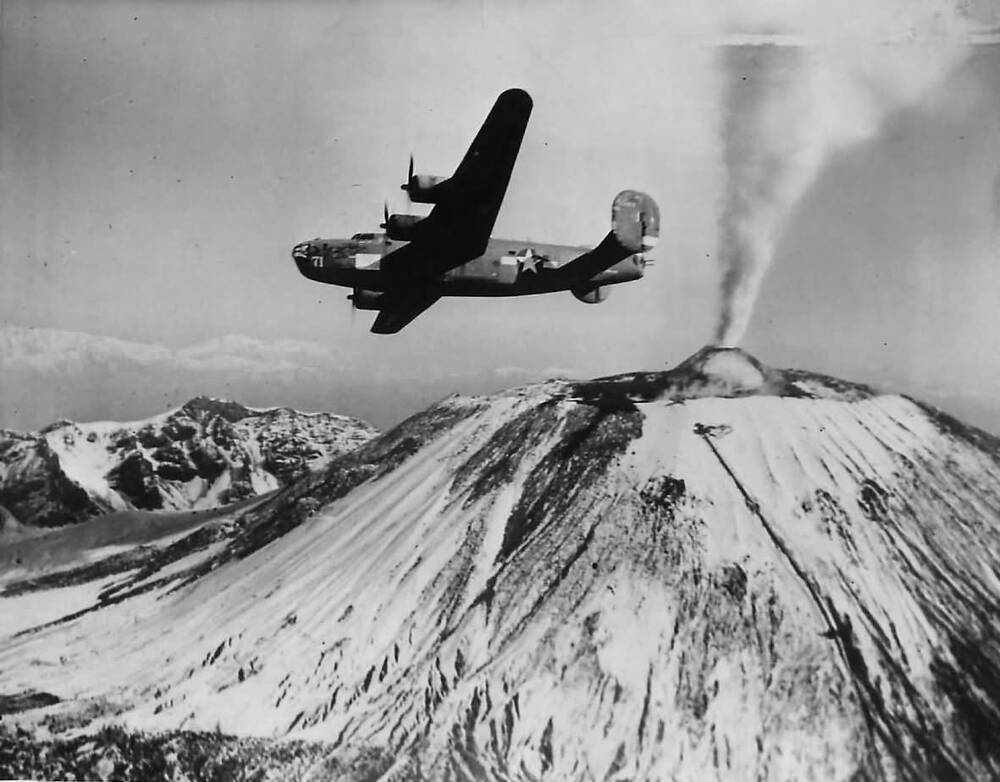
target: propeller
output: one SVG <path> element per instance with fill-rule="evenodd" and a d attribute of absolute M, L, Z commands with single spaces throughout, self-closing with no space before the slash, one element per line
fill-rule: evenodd
<path fill-rule="evenodd" d="M 413 179 L 414 171 L 414 157 L 412 153 L 410 153 L 407 177 L 405 184 L 401 186 L 401 189 L 407 192 L 409 198 L 409 189 Z"/>
<path fill-rule="evenodd" d="M 387 200 L 384 201 L 383 221 L 379 227 L 385 231 L 383 235 L 383 242 L 386 246 L 391 243 L 388 233 L 389 219 L 390 218 Z"/>

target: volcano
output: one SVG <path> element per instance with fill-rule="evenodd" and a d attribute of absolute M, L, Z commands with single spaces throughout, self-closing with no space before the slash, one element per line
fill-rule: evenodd
<path fill-rule="evenodd" d="M 486 397 L 450 397 L 259 504 L 218 517 L 190 534 L 144 545 L 137 553 L 33 576 L 0 575 L 0 612 L 23 618 L 0 643 L 0 701 L 14 750 L 0 756 L 0 772 L 27 773 L 42 746 L 50 759 L 69 746 L 67 765 L 100 761 L 117 776 L 130 776 L 136 745 L 159 747 L 162 766 L 180 763 L 178 745 L 196 736 L 235 742 L 245 769 L 299 747 L 284 777 L 403 780 L 996 779 L 1000 768 L 1000 441 L 909 398 L 806 372 L 769 368 L 740 350 L 705 348 L 671 371 L 634 373 L 584 382 L 551 381 Z M 32 620 L 39 601 L 73 598 L 74 611 L 41 624 Z M 106 748 L 110 729 L 127 731 L 128 740 Z"/>

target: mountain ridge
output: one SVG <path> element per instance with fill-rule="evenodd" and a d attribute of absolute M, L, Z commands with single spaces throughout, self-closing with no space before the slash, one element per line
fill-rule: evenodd
<path fill-rule="evenodd" d="M 304 413 L 283 407 L 253 408 L 234 402 L 200 395 L 172 410 L 138 421 L 77 423 L 62 418 L 31 434 L 5 430 L 0 433 L 0 504 L 24 525 L 45 527 L 77 522 L 112 510 L 210 508 L 276 489 L 372 437 L 376 430 L 356 419 L 329 413 Z"/>

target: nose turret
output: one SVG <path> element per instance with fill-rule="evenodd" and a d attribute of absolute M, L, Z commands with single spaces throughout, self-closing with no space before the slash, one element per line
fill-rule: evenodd
<path fill-rule="evenodd" d="M 311 254 L 311 242 L 303 242 L 296 245 L 295 246 L 292 251 L 292 258 L 298 263 L 307 259 Z"/>
<path fill-rule="evenodd" d="M 337 275 L 344 271 L 355 269 L 355 258 L 359 245 L 357 241 L 349 240 L 316 238 L 310 241 L 301 242 L 293 247 L 291 255 L 300 273 L 309 278 L 329 282 L 337 283 Z"/>

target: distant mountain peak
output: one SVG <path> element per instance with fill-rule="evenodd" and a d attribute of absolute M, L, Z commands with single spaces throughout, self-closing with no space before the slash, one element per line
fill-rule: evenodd
<path fill-rule="evenodd" d="M 181 407 L 180 411 L 190 416 L 196 420 L 202 421 L 215 416 L 219 416 L 232 423 L 236 422 L 253 415 L 253 410 L 237 402 L 202 395 L 191 399 Z"/>
<path fill-rule="evenodd" d="M 59 420 L 34 433 L 0 432 L 0 499 L 23 525 L 56 526 L 82 521 L 109 510 L 213 508 L 272 491 L 368 441 L 377 431 L 362 421 L 329 413 L 302 413 L 288 408 L 255 410 L 234 401 L 199 395 L 173 411 L 139 421 L 84 423 Z"/>
<path fill-rule="evenodd" d="M 66 418 L 60 418 L 50 423 L 38 430 L 38 434 L 46 434 L 68 426 L 72 426 L 76 423 L 71 420 Z"/>

